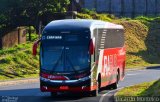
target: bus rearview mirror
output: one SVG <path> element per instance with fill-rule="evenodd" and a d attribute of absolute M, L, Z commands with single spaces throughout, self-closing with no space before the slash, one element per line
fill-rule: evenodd
<path fill-rule="evenodd" d="M 90 42 L 89 51 L 92 56 L 94 52 L 94 45 L 92 39 Z"/>
<path fill-rule="evenodd" d="M 37 50 L 40 40 L 37 41 L 33 44 L 32 53 L 35 57 L 37 54 Z"/>

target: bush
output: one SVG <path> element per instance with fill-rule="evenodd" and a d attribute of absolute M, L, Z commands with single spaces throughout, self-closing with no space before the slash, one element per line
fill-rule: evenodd
<path fill-rule="evenodd" d="M 154 20 L 157 22 L 160 22 L 160 16 L 158 18 L 157 16 Z"/>
<path fill-rule="evenodd" d="M 85 14 L 79 13 L 77 14 L 77 18 L 84 19 L 93 19 L 107 21 L 112 21 L 112 19 L 107 16 L 109 15 L 105 14 L 98 14 L 94 13 L 90 15 L 89 14 Z"/>
<path fill-rule="evenodd" d="M 107 17 L 107 15 L 105 14 L 100 14 L 96 17 L 100 20 L 107 21 L 111 21 L 111 18 Z"/>
<path fill-rule="evenodd" d="M 85 14 L 78 13 L 77 16 L 77 18 L 84 19 L 94 19 L 90 16 L 91 15 Z"/>
<path fill-rule="evenodd" d="M 143 16 L 139 16 L 134 19 L 137 20 L 145 21 L 149 22 L 154 20 L 154 18 L 150 17 Z"/>
<path fill-rule="evenodd" d="M 7 17 L 5 15 L 1 14 L 0 15 L 0 25 L 3 24 L 5 24 L 7 21 Z"/>
<path fill-rule="evenodd" d="M 10 64 L 12 60 L 12 57 L 11 56 L 7 56 L 7 57 L 0 60 L 0 63 L 3 64 Z"/>
<path fill-rule="evenodd" d="M 87 10 L 89 9 L 82 8 L 82 13 L 91 15 L 92 14 L 96 14 L 96 10 L 92 9 L 94 10 Z"/>

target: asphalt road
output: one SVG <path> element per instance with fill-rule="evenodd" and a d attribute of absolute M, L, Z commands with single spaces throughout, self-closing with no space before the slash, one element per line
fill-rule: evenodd
<path fill-rule="evenodd" d="M 114 94 L 116 90 L 102 90 L 99 94 L 99 96 L 95 97 L 84 96 L 79 94 L 70 93 L 66 93 L 60 94 L 56 97 L 50 97 L 50 93 L 44 93 L 40 92 L 39 87 L 39 83 L 31 83 L 29 84 L 25 84 L 10 86 L 6 86 L 0 87 L 0 102 L 110 102 L 113 98 L 113 94 Z M 160 77 L 160 68 L 157 68 L 153 69 L 147 69 L 143 70 L 127 71 L 126 74 L 125 78 L 123 81 L 119 82 L 119 87 L 117 88 L 122 88 L 128 86 L 134 85 L 139 83 L 146 82 L 159 79 Z"/>

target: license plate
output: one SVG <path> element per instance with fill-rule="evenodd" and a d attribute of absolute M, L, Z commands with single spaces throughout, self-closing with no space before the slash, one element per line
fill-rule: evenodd
<path fill-rule="evenodd" d="M 67 86 L 60 86 L 60 89 L 63 90 L 68 90 L 70 88 Z"/>

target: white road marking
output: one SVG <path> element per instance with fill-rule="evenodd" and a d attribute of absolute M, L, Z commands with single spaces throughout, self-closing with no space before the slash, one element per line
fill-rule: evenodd
<path fill-rule="evenodd" d="M 135 85 L 131 85 L 119 88 L 118 88 L 115 90 L 110 91 L 102 95 L 99 101 L 99 102 L 103 102 L 104 97 L 110 93 L 116 91 L 123 89 L 123 88 L 135 86 L 136 84 Z"/>
<path fill-rule="evenodd" d="M 128 76 L 132 76 L 137 75 L 142 73 L 136 73 L 134 74 L 125 74 Z"/>
<path fill-rule="evenodd" d="M 105 96 L 110 94 L 112 92 L 120 90 L 124 88 L 125 87 L 120 87 L 122 88 L 119 88 L 115 90 L 110 91 L 102 95 L 99 101 L 99 102 L 103 102 L 103 100 Z"/>
<path fill-rule="evenodd" d="M 39 93 L 38 93 L 34 96 L 50 96 L 50 93 L 48 92 L 41 92 Z"/>

